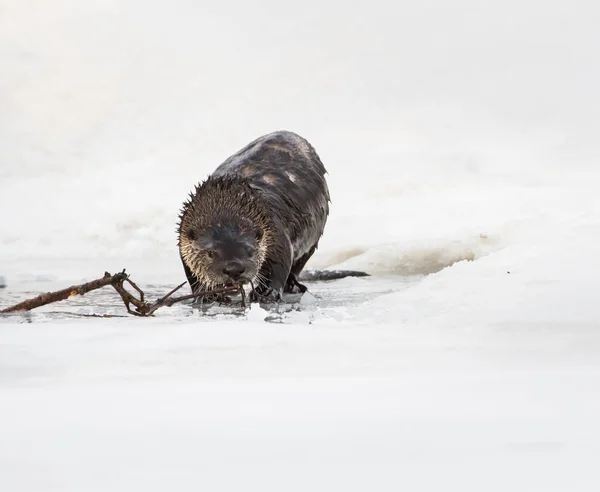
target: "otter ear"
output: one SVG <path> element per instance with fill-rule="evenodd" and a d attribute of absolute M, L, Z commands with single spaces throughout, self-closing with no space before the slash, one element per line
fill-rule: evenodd
<path fill-rule="evenodd" d="M 257 241 L 260 241 L 262 239 L 263 235 L 263 231 L 261 228 L 257 228 L 255 231 L 255 237 Z"/>
<path fill-rule="evenodd" d="M 189 240 L 193 241 L 197 240 L 198 236 L 196 230 L 192 228 L 190 228 L 186 231 L 186 235 Z"/>

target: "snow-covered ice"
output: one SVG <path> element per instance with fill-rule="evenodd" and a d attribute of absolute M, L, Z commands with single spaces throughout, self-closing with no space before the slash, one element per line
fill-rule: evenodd
<path fill-rule="evenodd" d="M 139 285 L 157 296 L 183 280 L 174 231 L 179 206 L 190 190 L 225 158 L 257 136 L 278 129 L 294 130 L 313 142 L 327 167 L 333 203 L 325 235 L 309 267 L 364 269 L 374 276 L 311 285 L 313 295 L 292 308 L 274 312 L 257 307 L 245 313 L 203 315 L 183 305 L 159 310 L 155 318 L 81 318 L 86 314 L 124 314 L 113 292 L 94 293 L 24 315 L 0 318 L 0 484 L 7 491 L 178 490 L 350 490 L 597 491 L 600 487 L 597 463 L 600 455 L 600 319 L 597 290 L 600 232 L 600 119 L 597 6 L 594 2 L 513 1 L 491 4 L 474 0 L 348 3 L 312 0 L 292 5 L 266 0 L 254 3 L 122 0 L 23 2 L 0 0 L 0 272 L 7 286 L 0 290 L 0 308 L 29 296 L 127 268 Z"/>

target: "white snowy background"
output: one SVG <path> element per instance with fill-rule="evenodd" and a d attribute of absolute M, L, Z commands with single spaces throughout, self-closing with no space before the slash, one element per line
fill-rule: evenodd
<path fill-rule="evenodd" d="M 600 311 L 598 292 L 600 221 L 600 61 L 600 6 L 594 1 L 473 0 L 404 2 L 278 1 L 0 0 L 0 272 L 8 286 L 0 291 L 0 307 L 16 294 L 60 288 L 126 267 L 137 282 L 169 286 L 184 281 L 174 231 L 179 207 L 189 191 L 224 159 L 257 136 L 280 128 L 295 131 L 313 142 L 329 172 L 332 207 L 327 229 L 309 268 L 341 267 L 368 271 L 374 278 L 339 281 L 340 292 L 359 292 L 347 302 L 295 312 L 282 323 L 266 323 L 260 309 L 238 318 L 203 318 L 180 307 L 162 311 L 156 319 L 55 319 L 11 317 L 0 322 L 0 485 L 6 491 L 226 490 L 595 491 L 600 490 Z"/>

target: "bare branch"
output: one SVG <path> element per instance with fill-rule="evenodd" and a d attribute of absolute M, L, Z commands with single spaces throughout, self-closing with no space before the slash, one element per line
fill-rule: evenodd
<path fill-rule="evenodd" d="M 106 271 L 104 277 L 79 285 L 74 286 L 54 292 L 43 294 L 0 311 L 0 313 L 11 313 L 21 311 L 27 311 L 48 304 L 66 299 L 77 294 L 81 295 L 108 285 L 112 286 L 120 296 L 129 314 L 142 317 L 150 316 L 161 307 L 165 306 L 169 307 L 178 302 L 210 296 L 240 293 L 242 297 L 242 306 L 246 308 L 246 298 L 243 286 L 239 285 L 230 286 L 220 289 L 198 291 L 192 294 L 176 297 L 171 296 L 187 283 L 185 281 L 179 285 L 153 303 L 146 302 L 144 292 L 129 277 L 125 270 L 112 276 Z M 125 281 L 139 294 L 139 298 L 128 291 L 125 287 Z"/>
<path fill-rule="evenodd" d="M 0 313 L 11 313 L 21 311 L 27 311 L 55 302 L 68 299 L 70 297 L 77 295 L 83 295 L 88 292 L 101 288 L 108 285 L 113 285 L 124 280 L 127 276 L 124 271 L 113 275 L 106 272 L 103 277 L 80 285 L 75 285 L 58 291 L 46 293 L 1 310 Z"/>

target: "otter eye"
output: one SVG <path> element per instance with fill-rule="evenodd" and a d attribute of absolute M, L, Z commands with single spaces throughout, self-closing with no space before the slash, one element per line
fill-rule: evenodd
<path fill-rule="evenodd" d="M 208 250 L 207 252 L 207 256 L 210 258 L 213 258 L 214 256 L 214 252 L 212 250 Z"/>
<path fill-rule="evenodd" d="M 191 228 L 187 230 L 186 234 L 188 239 L 192 241 L 194 241 L 197 239 L 197 235 L 196 231 L 192 228 Z"/>

